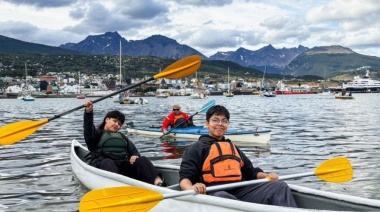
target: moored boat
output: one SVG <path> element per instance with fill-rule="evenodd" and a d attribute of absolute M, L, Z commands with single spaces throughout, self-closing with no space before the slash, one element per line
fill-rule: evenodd
<path fill-rule="evenodd" d="M 267 129 L 261 130 L 257 130 L 237 129 L 229 128 L 225 135 L 225 137 L 237 143 L 245 143 L 264 144 L 268 144 L 270 140 L 270 136 L 271 130 Z M 193 127 L 177 128 L 173 128 L 170 133 L 164 136 L 165 137 L 184 138 L 193 140 L 197 140 L 202 135 L 208 135 L 209 133 L 208 129 L 202 126 L 191 126 Z M 161 127 L 137 127 L 127 126 L 128 133 L 134 134 L 133 133 L 152 136 L 157 136 L 159 137 L 163 135 L 162 130 L 161 132 Z"/>
<path fill-rule="evenodd" d="M 158 93 L 156 96 L 156 98 L 168 98 L 169 96 L 169 94 L 167 93 Z"/>
<path fill-rule="evenodd" d="M 85 99 L 86 97 L 86 95 L 82 93 L 78 94 L 76 98 L 79 99 Z"/>
<path fill-rule="evenodd" d="M 121 100 L 117 101 L 118 102 L 121 104 L 139 104 L 143 105 L 144 104 L 148 104 L 149 101 L 146 99 L 144 99 L 140 97 L 140 98 L 135 99 L 125 98 Z"/>
<path fill-rule="evenodd" d="M 352 96 L 345 96 L 337 95 L 336 94 L 335 99 L 354 99 L 354 97 Z"/>
<path fill-rule="evenodd" d="M 366 73 L 365 77 L 355 76 L 353 81 L 347 83 L 342 85 L 342 89 L 346 89 L 347 91 L 358 92 L 365 92 L 380 91 L 380 81 L 371 79 L 369 70 L 367 70 Z"/>
<path fill-rule="evenodd" d="M 200 91 L 199 91 L 192 93 L 189 98 L 192 99 L 204 99 L 208 96 L 206 96 Z"/>
<path fill-rule="evenodd" d="M 36 99 L 30 95 L 25 95 L 27 96 L 24 96 L 22 100 L 25 101 L 33 101 Z"/>
<path fill-rule="evenodd" d="M 260 96 L 267 97 L 276 97 L 276 94 L 272 92 L 267 91 L 265 92 L 260 94 Z"/>
<path fill-rule="evenodd" d="M 289 184 L 290 188 L 299 208 L 290 208 L 277 206 L 258 204 L 223 198 L 206 195 L 188 195 L 180 197 L 170 198 L 162 200 L 149 211 L 186 211 L 186 209 L 191 209 L 191 211 L 219 211 L 223 212 L 232 211 L 255 211 L 274 212 L 280 211 L 284 212 L 311 211 L 315 212 L 320 210 L 327 211 L 380 211 L 380 201 L 376 200 L 317 190 Z M 170 165 L 154 164 L 158 170 L 163 176 L 170 186 L 166 188 L 152 185 L 117 174 L 110 172 L 98 169 L 89 165 L 85 159 L 89 152 L 77 141 L 73 139 L 70 152 L 72 170 L 77 179 L 81 183 L 87 188 L 91 190 L 119 186 L 133 186 L 148 189 L 165 195 L 176 194 L 180 190 L 179 183 L 178 166 Z M 109 211 L 112 211 L 112 207 L 108 207 Z M 138 211 L 144 211 L 143 209 Z"/>
<path fill-rule="evenodd" d="M 322 92 L 318 94 L 320 95 L 329 96 L 327 95 L 332 95 L 335 93 L 331 92 L 331 90 L 327 88 L 324 88 Z"/>
<path fill-rule="evenodd" d="M 297 94 L 314 94 L 314 92 L 312 92 L 310 87 L 306 86 L 292 86 L 286 85 L 281 81 L 279 81 L 277 85 L 277 90 L 274 92 L 278 95 L 282 95 Z"/>

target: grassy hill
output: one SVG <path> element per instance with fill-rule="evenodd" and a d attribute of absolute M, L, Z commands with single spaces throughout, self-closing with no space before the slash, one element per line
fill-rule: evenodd
<path fill-rule="evenodd" d="M 378 57 L 363 55 L 356 53 L 352 51 L 348 51 L 347 48 L 333 46 L 322 48 L 323 47 L 314 48 L 300 55 L 296 58 L 288 65 L 286 69 L 286 73 L 296 76 L 305 75 L 312 75 L 319 76 L 325 78 L 329 78 L 341 75 L 347 74 L 351 76 L 355 74 L 353 71 L 361 67 L 366 66 L 370 66 L 375 71 L 380 70 L 380 58 Z M 323 49 L 324 51 L 320 50 Z"/>
<path fill-rule="evenodd" d="M 64 49 L 62 48 L 33 43 L 21 41 L 16 39 L 10 38 L 0 35 L 0 52 L 6 53 L 23 54 L 33 53 L 48 54 L 81 54 L 80 52 Z"/>

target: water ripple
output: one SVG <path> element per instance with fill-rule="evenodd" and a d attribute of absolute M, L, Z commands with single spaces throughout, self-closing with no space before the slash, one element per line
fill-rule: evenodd
<path fill-rule="evenodd" d="M 263 129 L 267 128 L 272 129 L 271 144 L 267 146 L 247 145 L 239 146 L 253 162 L 254 166 L 258 166 L 268 172 L 276 172 L 282 175 L 310 172 L 325 160 L 340 156 L 348 156 L 353 166 L 355 179 L 346 183 L 336 184 L 324 182 L 313 176 L 290 180 L 287 182 L 312 188 L 370 198 L 380 199 L 378 180 L 380 176 L 380 140 L 378 135 L 380 119 L 380 94 L 357 94 L 352 101 L 336 100 L 332 97 L 312 95 L 277 96 L 276 98 L 262 98 L 255 96 L 237 96 L 230 98 L 219 96 L 201 100 L 192 100 L 187 97 L 172 97 L 165 99 L 148 98 L 149 105 L 125 105 L 114 103 L 112 99 L 107 99 L 95 104 L 95 123 L 100 124 L 105 113 L 111 110 L 119 110 L 126 114 L 126 122 L 133 121 L 136 126 L 160 125 L 174 103 L 180 103 L 184 111 L 194 115 L 210 99 L 215 99 L 217 103 L 226 106 L 231 112 L 230 128 Z M 71 140 L 76 139 L 84 144 L 82 128 L 83 108 L 54 120 L 44 125 L 36 132 L 24 140 L 9 146 L 0 146 L 0 211 L 77 211 L 80 199 L 88 190 L 74 178 L 71 170 L 69 153 Z M 2 99 L 0 103 L 0 126 L 23 120 L 35 120 L 50 118 L 83 104 L 83 100 L 71 99 L 38 99 L 33 102 L 20 102 L 20 100 Z M 179 165 L 181 156 L 185 150 L 193 141 L 179 140 L 162 141 L 155 137 L 146 137 L 131 135 L 130 139 L 134 142 L 141 153 L 157 162 L 165 164 Z M 204 125 L 205 113 L 194 116 L 194 124 Z M 126 133 L 125 127 L 121 131 Z"/>

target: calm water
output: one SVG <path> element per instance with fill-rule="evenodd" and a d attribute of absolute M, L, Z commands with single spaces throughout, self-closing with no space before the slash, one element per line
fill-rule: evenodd
<path fill-rule="evenodd" d="M 215 99 L 217 103 L 226 106 L 231 112 L 231 127 L 235 128 L 256 129 L 268 128 L 272 130 L 271 142 L 270 146 L 240 146 L 255 164 L 266 171 L 274 171 L 281 175 L 301 173 L 313 171 L 324 160 L 339 156 L 347 156 L 351 162 L 354 170 L 354 179 L 346 183 L 336 184 L 323 182 L 314 177 L 307 177 L 287 182 L 312 188 L 376 199 L 380 199 L 379 184 L 380 139 L 378 134 L 380 126 L 380 94 L 355 94 L 355 100 L 337 100 L 330 96 L 308 95 L 278 96 L 274 98 L 264 98 L 256 96 L 237 96 L 230 98 L 219 96 L 197 101 L 186 97 L 170 97 L 166 99 L 148 98 L 149 105 L 120 105 L 110 98 L 95 104 L 95 123 L 99 124 L 106 112 L 112 109 L 117 109 L 127 114 L 127 122 L 133 121 L 136 126 L 144 126 L 159 125 L 174 103 L 180 103 L 184 111 L 194 114 L 210 99 Z M 82 133 L 82 109 L 45 124 L 28 138 L 9 146 L 0 146 L 0 211 L 76 211 L 81 198 L 87 191 L 72 175 L 69 157 L 71 139 L 79 139 L 83 144 Z M 50 118 L 80 105 L 86 100 L 70 99 L 38 99 L 32 103 L 14 99 L 0 99 L 0 126 L 23 120 Z M 183 151 L 192 142 L 187 140 L 162 141 L 157 138 L 131 135 L 131 140 L 135 143 L 142 154 L 150 157 L 157 162 L 178 165 Z M 204 123 L 204 113 L 194 117 L 195 124 L 200 125 Z"/>

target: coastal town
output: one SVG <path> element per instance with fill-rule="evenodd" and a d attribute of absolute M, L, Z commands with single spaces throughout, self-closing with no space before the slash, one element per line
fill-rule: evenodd
<path fill-rule="evenodd" d="M 342 85 L 329 83 L 323 80 L 315 82 L 291 82 L 280 80 L 276 82 L 272 80 L 260 80 L 248 82 L 243 79 L 239 78 L 232 79 L 227 82 L 215 82 L 208 77 L 202 80 L 197 78 L 175 79 L 159 79 L 142 85 L 138 88 L 129 90 L 129 96 L 159 96 L 163 93 L 169 96 L 189 96 L 193 95 L 197 96 L 218 95 L 225 95 L 227 91 L 232 91 L 234 95 L 258 95 L 264 91 L 274 92 L 277 94 L 292 94 L 321 93 L 325 89 L 329 89 L 335 92 L 339 92 L 343 89 L 354 92 L 380 92 L 380 82 L 369 77 L 368 69 L 365 77 L 356 76 L 352 82 L 344 83 Z M 36 98 L 51 97 L 55 98 L 62 97 L 77 97 L 81 94 L 87 97 L 98 97 L 107 95 L 121 88 L 146 80 L 148 76 L 142 79 L 136 78 L 123 81 L 121 75 L 106 74 L 102 75 L 92 75 L 77 73 L 60 73 L 50 72 L 45 75 L 34 77 L 29 75 L 22 79 L 9 77 L 0 77 L 0 81 L 8 86 L 0 87 L 0 98 L 17 98 L 27 93 Z"/>
<path fill-rule="evenodd" d="M 81 93 L 89 97 L 100 96 L 106 95 L 120 88 L 145 80 L 145 78 L 139 79 L 138 78 L 129 80 L 129 82 L 124 82 L 120 80 L 120 75 L 89 75 L 77 73 L 48 73 L 47 75 L 36 77 L 27 76 L 26 79 L 17 79 L 6 77 L 2 78 L 2 81 L 8 83 L 9 86 L 1 88 L 0 92 L 4 98 L 15 98 L 24 92 L 30 91 L 33 97 L 74 97 Z M 282 82 L 277 85 L 274 83 L 258 81 L 252 82 L 246 82 L 242 79 L 232 79 L 229 83 L 225 82 L 213 82 L 207 78 L 202 82 L 196 78 L 182 79 L 164 79 L 158 79 L 150 83 L 146 83 L 139 88 L 130 91 L 130 96 L 154 96 L 163 93 L 167 93 L 171 96 L 183 96 L 190 95 L 194 93 L 201 93 L 205 95 L 221 95 L 229 89 L 233 91 L 235 95 L 251 95 L 259 91 L 261 87 L 269 90 L 273 90 L 278 86 L 284 86 Z M 302 91 L 310 91 L 317 92 L 319 85 L 318 83 L 294 85 L 292 86 L 297 87 Z M 76 77 L 63 78 L 64 75 L 71 75 Z"/>

